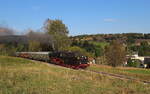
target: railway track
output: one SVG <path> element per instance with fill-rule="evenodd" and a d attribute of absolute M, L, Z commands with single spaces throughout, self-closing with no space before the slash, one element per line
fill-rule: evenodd
<path fill-rule="evenodd" d="M 82 69 L 82 71 L 95 73 L 100 74 L 107 76 L 113 77 L 116 78 L 123 80 L 131 80 L 137 82 L 139 82 L 145 84 L 150 84 L 150 81 L 140 80 L 136 78 L 131 77 L 123 75 L 110 73 L 107 72 L 97 71 L 85 69 Z M 49 65 L 57 66 L 59 65 L 52 64 L 45 62 L 41 62 L 46 64 Z M 32 60 L 34 62 L 40 62 L 42 61 Z M 61 66 L 60 65 L 60 67 L 61 67 Z M 64 66 L 64 68 L 65 68 L 65 67 Z"/>
<path fill-rule="evenodd" d="M 96 71 L 90 70 L 85 70 L 83 71 L 91 72 L 104 75 L 106 76 L 110 76 L 116 78 L 124 80 L 131 80 L 136 82 L 140 82 L 144 84 L 150 84 L 150 81 L 141 80 L 131 77 L 123 75 L 116 74 L 105 72 Z"/>

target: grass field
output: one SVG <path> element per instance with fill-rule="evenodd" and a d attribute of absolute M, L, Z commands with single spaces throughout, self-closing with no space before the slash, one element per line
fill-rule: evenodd
<path fill-rule="evenodd" d="M 93 73 L 89 73 L 81 70 L 74 70 L 57 66 L 50 65 L 38 62 L 33 62 L 29 60 L 19 58 L 3 56 L 0 56 L 0 94 L 149 94 L 150 89 L 150 85 L 146 84 L 138 83 L 133 81 L 121 80 L 114 78 L 101 75 Z M 98 69 L 98 68 L 94 66 L 90 67 L 90 68 L 99 70 Z M 130 73 L 140 74 L 141 73 L 136 73 L 131 71 L 127 72 Z M 149 74 L 146 71 L 145 74 Z"/>
<path fill-rule="evenodd" d="M 114 68 L 109 66 L 101 65 L 93 65 L 89 67 L 88 70 L 93 70 L 97 71 L 106 72 L 118 74 L 129 76 L 136 78 L 140 80 L 150 81 L 150 70 L 148 69 L 137 68 L 125 67 L 120 67 Z"/>

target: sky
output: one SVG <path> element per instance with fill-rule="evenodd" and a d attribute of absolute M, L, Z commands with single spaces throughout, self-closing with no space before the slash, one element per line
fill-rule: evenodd
<path fill-rule="evenodd" d="M 115 33 L 135 33 L 133 32 L 142 33 L 150 33 L 150 0 L 0 0 L 0 25 L 3 26 L 7 26 L 12 28 L 20 32 L 24 32 L 28 29 L 38 30 L 42 27 L 44 22 L 47 18 L 52 19 L 59 19 L 63 21 L 67 26 L 69 30 L 69 34 L 73 36 L 75 35 L 88 34 L 94 34 Z"/>

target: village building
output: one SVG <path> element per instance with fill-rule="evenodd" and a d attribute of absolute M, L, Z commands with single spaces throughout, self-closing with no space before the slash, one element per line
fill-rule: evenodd
<path fill-rule="evenodd" d="M 131 55 L 129 55 L 126 56 L 128 60 L 130 58 L 132 60 L 139 60 L 142 66 L 142 67 L 146 68 L 150 68 L 150 56 L 139 56 L 138 53 Z M 128 62 L 124 63 L 127 64 L 127 63 Z"/>

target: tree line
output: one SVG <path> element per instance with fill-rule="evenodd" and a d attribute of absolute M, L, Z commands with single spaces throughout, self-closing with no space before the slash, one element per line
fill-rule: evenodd
<path fill-rule="evenodd" d="M 12 34 L 14 33 L 4 34 L 9 32 L 12 30 L 6 28 L 5 30 L 3 27 L 3 32 L 1 36 L 0 37 L 0 50 L 1 54 L 5 53 L 11 55 L 15 52 L 20 51 L 18 52 L 25 51 L 33 51 L 31 52 L 40 51 L 71 51 L 78 52 L 82 54 L 96 59 L 97 63 L 110 65 L 116 67 L 124 64 L 126 60 L 126 54 L 133 51 L 138 51 L 140 55 L 150 55 L 148 52 L 150 52 L 149 50 L 150 46 L 149 43 L 142 43 L 139 46 L 135 45 L 135 39 L 148 39 L 150 38 L 150 34 L 133 33 L 119 34 L 106 34 L 88 35 L 76 36 L 72 37 L 68 35 L 69 31 L 67 27 L 63 22 L 62 20 L 54 19 L 56 20 L 48 19 L 44 22 L 44 23 L 40 32 L 35 31 L 30 29 L 27 34 L 20 36 Z M 2 39 L 2 35 L 4 39 L 5 38 L 7 37 L 7 41 L 4 42 Z"/>

